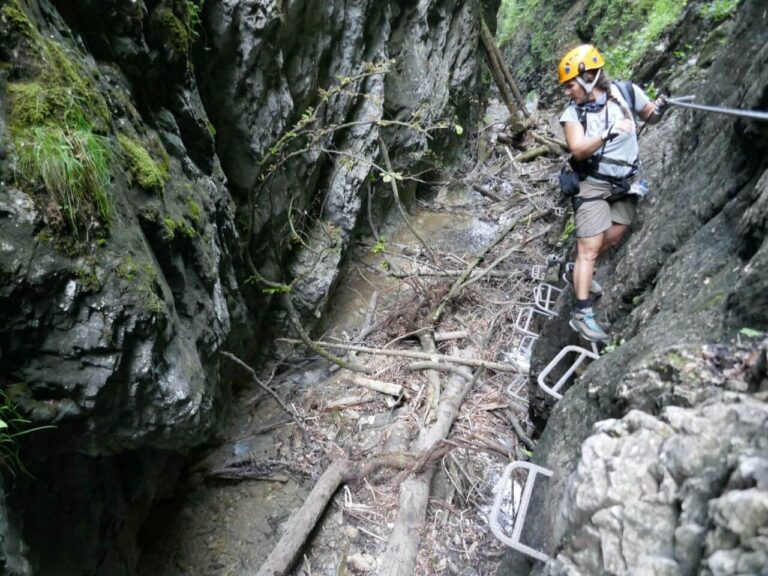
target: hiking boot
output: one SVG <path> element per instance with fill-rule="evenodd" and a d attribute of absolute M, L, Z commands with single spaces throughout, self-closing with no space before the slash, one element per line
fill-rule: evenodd
<path fill-rule="evenodd" d="M 600 327 L 595 318 L 594 312 L 590 309 L 583 310 L 574 310 L 571 319 L 569 323 L 570 327 L 577 331 L 581 336 L 590 341 L 597 342 L 606 342 L 609 338 L 608 334 Z"/>
<path fill-rule="evenodd" d="M 573 262 L 570 262 L 565 265 L 565 269 L 562 277 L 564 281 L 568 284 L 572 286 L 574 285 L 573 280 L 573 272 L 575 265 Z M 601 286 L 593 279 L 590 288 L 590 292 L 595 299 L 600 298 L 603 294 L 603 290 Z"/>

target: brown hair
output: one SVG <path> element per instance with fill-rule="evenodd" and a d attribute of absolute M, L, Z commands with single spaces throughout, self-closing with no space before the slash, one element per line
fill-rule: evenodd
<path fill-rule="evenodd" d="M 632 116 L 631 111 L 619 100 L 613 95 L 612 88 L 612 82 L 609 76 L 605 70 L 601 69 L 602 70 L 595 86 L 605 91 L 609 100 L 613 101 L 621 110 L 625 118 L 631 118 Z M 581 74 L 585 82 L 593 82 L 598 71 L 595 70 L 589 70 Z"/>

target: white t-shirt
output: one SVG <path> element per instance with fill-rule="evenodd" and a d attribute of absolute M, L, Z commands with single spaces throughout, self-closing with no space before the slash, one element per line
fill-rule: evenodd
<path fill-rule="evenodd" d="M 611 141 L 606 142 L 605 147 L 595 152 L 594 156 L 600 156 L 602 149 L 602 157 L 631 164 L 638 158 L 639 149 L 635 130 L 628 133 L 622 133 Z M 595 113 L 586 112 L 586 136 L 591 137 L 599 135 L 612 125 L 617 123 L 626 116 L 615 102 L 607 100 L 608 119 L 606 123 L 606 107 Z M 622 177 L 628 174 L 631 170 L 628 165 L 601 162 L 597 172 L 609 176 Z M 632 83 L 635 99 L 635 112 L 640 112 L 650 100 L 644 92 L 636 85 Z M 573 122 L 580 123 L 575 103 L 571 102 L 560 117 L 560 123 Z M 612 94 L 629 112 L 629 105 L 625 101 L 617 87 L 612 85 Z M 635 125 L 634 117 L 630 113 L 630 118 Z M 587 180 L 600 181 L 588 176 Z"/>

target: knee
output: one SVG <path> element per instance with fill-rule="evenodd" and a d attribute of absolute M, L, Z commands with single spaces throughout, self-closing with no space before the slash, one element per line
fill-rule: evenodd
<path fill-rule="evenodd" d="M 600 249 L 599 246 L 590 245 L 588 246 L 579 246 L 578 251 L 578 258 L 590 262 L 594 262 L 598 257 Z"/>

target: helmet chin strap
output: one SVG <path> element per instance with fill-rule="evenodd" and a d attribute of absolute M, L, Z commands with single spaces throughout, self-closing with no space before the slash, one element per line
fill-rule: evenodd
<path fill-rule="evenodd" d="M 594 79 L 591 83 L 586 83 L 580 75 L 576 77 L 577 82 L 583 87 L 586 92 L 587 97 L 591 98 L 593 90 L 597 83 L 600 77 L 601 69 L 598 69 Z"/>

